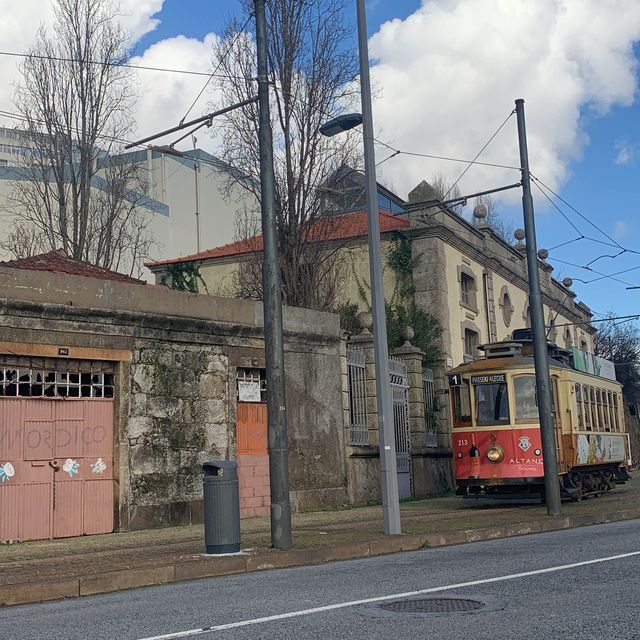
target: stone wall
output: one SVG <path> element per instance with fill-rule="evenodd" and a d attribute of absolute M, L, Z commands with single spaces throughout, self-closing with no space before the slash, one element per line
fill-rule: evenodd
<path fill-rule="evenodd" d="M 180 293 L 160 287 L 146 287 L 67 276 L 0 268 L 0 323 L 0 353 L 55 357 L 61 347 L 69 358 L 114 361 L 116 412 L 115 473 L 118 486 L 118 528 L 125 529 L 202 521 L 201 485 L 201 463 L 211 459 L 235 459 L 236 377 L 238 367 L 264 368 L 262 305 L 257 303 Z M 340 365 L 341 340 L 338 316 L 287 307 L 284 313 L 287 412 L 291 501 L 294 510 L 342 505 L 347 502 L 343 436 L 343 404 Z"/>

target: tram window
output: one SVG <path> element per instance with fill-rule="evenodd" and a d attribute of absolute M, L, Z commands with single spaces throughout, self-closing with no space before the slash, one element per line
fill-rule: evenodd
<path fill-rule="evenodd" d="M 598 429 L 598 424 L 597 407 L 596 402 L 595 391 L 593 387 L 589 387 L 590 406 L 591 410 L 592 426 L 592 430 L 597 431 Z"/>
<path fill-rule="evenodd" d="M 583 430 L 584 426 L 583 403 L 582 400 L 582 391 L 580 385 L 575 385 L 574 389 L 576 401 L 577 410 L 578 428 Z"/>
<path fill-rule="evenodd" d="M 483 384 L 475 386 L 476 410 L 476 417 L 478 424 L 494 424 L 509 421 L 509 413 L 507 387 L 505 383 L 498 383 L 496 384 Z"/>
<path fill-rule="evenodd" d="M 471 412 L 470 389 L 469 383 L 467 381 L 463 381 L 463 385 L 452 387 L 453 394 L 454 416 L 454 426 L 468 426 L 471 422 Z"/>
<path fill-rule="evenodd" d="M 584 414 L 585 428 L 588 432 L 592 430 L 592 426 L 590 406 L 589 399 L 589 391 L 587 386 L 582 386 L 583 404 L 584 410 Z"/>
<path fill-rule="evenodd" d="M 614 421 L 615 428 L 615 431 L 619 432 L 620 430 L 619 418 L 618 409 L 618 394 L 613 393 L 613 398 Z"/>
<path fill-rule="evenodd" d="M 518 376 L 514 378 L 514 384 L 516 407 L 516 420 L 537 420 L 539 416 L 538 411 L 536 385 L 534 376 L 527 375 L 525 376 Z"/>
<path fill-rule="evenodd" d="M 596 389 L 595 392 L 596 399 L 597 417 L 597 430 L 602 431 L 604 427 L 603 421 L 602 402 L 601 393 L 600 389 Z"/>
<path fill-rule="evenodd" d="M 613 401 L 616 394 L 609 392 L 608 393 L 609 421 L 611 431 L 617 431 L 615 417 L 615 413 Z"/>
<path fill-rule="evenodd" d="M 602 403 L 603 421 L 604 431 L 611 431 L 610 420 L 610 410 L 608 398 L 610 394 L 609 395 L 606 391 L 602 391 Z"/>

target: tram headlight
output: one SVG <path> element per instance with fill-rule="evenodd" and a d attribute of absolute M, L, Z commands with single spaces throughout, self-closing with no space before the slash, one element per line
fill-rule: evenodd
<path fill-rule="evenodd" d="M 504 458 L 504 451 L 502 447 L 498 445 L 494 444 L 487 451 L 486 455 L 489 462 L 493 463 L 497 463 L 501 462 Z"/>

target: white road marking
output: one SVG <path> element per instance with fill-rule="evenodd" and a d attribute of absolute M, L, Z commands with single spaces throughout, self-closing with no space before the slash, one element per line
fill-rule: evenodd
<path fill-rule="evenodd" d="M 640 555 L 640 551 L 636 551 L 612 556 L 513 574 L 418 590 L 345 602 L 241 621 L 145 638 L 139 640 L 175 640 L 202 635 L 214 632 L 261 624 L 358 606 L 368 604 L 389 601 L 486 584 L 557 572 L 570 569 L 628 558 Z"/>

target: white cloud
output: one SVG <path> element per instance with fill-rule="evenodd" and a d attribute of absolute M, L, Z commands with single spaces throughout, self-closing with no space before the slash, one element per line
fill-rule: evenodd
<path fill-rule="evenodd" d="M 613 231 L 613 236 L 616 238 L 623 239 L 628 237 L 629 230 L 629 226 L 627 222 L 623 220 L 616 220 L 614 224 Z"/>
<path fill-rule="evenodd" d="M 621 140 L 616 142 L 615 149 L 617 153 L 615 161 L 615 164 L 620 165 L 627 165 L 633 162 L 640 149 L 640 145 L 632 144 L 626 141 Z"/>
<path fill-rule="evenodd" d="M 136 137 L 140 138 L 175 126 L 185 114 L 205 84 L 207 78 L 202 76 L 146 71 L 139 71 L 138 75 L 139 83 L 139 99 L 135 108 L 135 114 L 138 125 Z M 218 40 L 216 34 L 209 34 L 202 41 L 182 36 L 161 41 L 148 48 L 143 55 L 132 60 L 132 64 L 162 68 L 174 68 L 204 72 L 211 72 L 212 49 Z M 208 104 L 212 99 L 211 93 L 206 90 L 188 116 L 188 120 L 196 118 L 204 113 Z M 212 149 L 213 143 L 206 132 L 200 131 L 197 135 L 199 147 Z M 158 140 L 157 144 L 167 144 L 180 137 L 180 133 Z M 179 148 L 189 148 L 192 142 L 187 139 Z"/>
<path fill-rule="evenodd" d="M 615 105 L 630 106 L 635 98 L 637 61 L 633 56 L 633 42 L 640 39 L 640 3 L 635 0 L 538 0 L 534 2 L 514 2 L 510 0 L 423 0 L 423 6 L 405 20 L 386 22 L 370 41 L 371 56 L 376 60 L 371 77 L 382 94 L 374 106 L 377 137 L 405 150 L 472 159 L 513 107 L 515 98 L 525 98 L 531 170 L 554 188 L 564 181 L 571 161 L 579 158 L 588 139 L 584 129 L 584 114 L 602 115 Z M 381 167 L 403 195 L 420 181 L 438 170 L 455 180 L 465 166 L 400 156 Z M 513 166 L 519 164 L 515 116 L 480 159 Z M 462 181 L 462 191 L 504 185 L 517 179 L 517 173 L 475 166 Z M 381 149 L 378 160 L 385 156 Z"/>
<path fill-rule="evenodd" d="M 22 0 L 18 3 L 11 0 L 0 0 L 0 39 L 3 51 L 21 53 L 35 44 L 35 38 L 38 28 L 42 23 L 50 32 L 54 18 L 51 0 Z M 132 43 L 156 27 L 159 21 L 152 16 L 162 9 L 163 0 L 120 0 L 118 13 L 121 17 L 122 26 L 132 34 Z M 15 85 L 20 79 L 18 70 L 19 58 L 0 56 L 0 76 L 3 81 L 3 90 L 0 94 L 0 109 L 13 112 L 14 110 L 11 100 Z M 0 116 L 0 123 L 9 126 L 16 126 L 17 122 Z"/>

